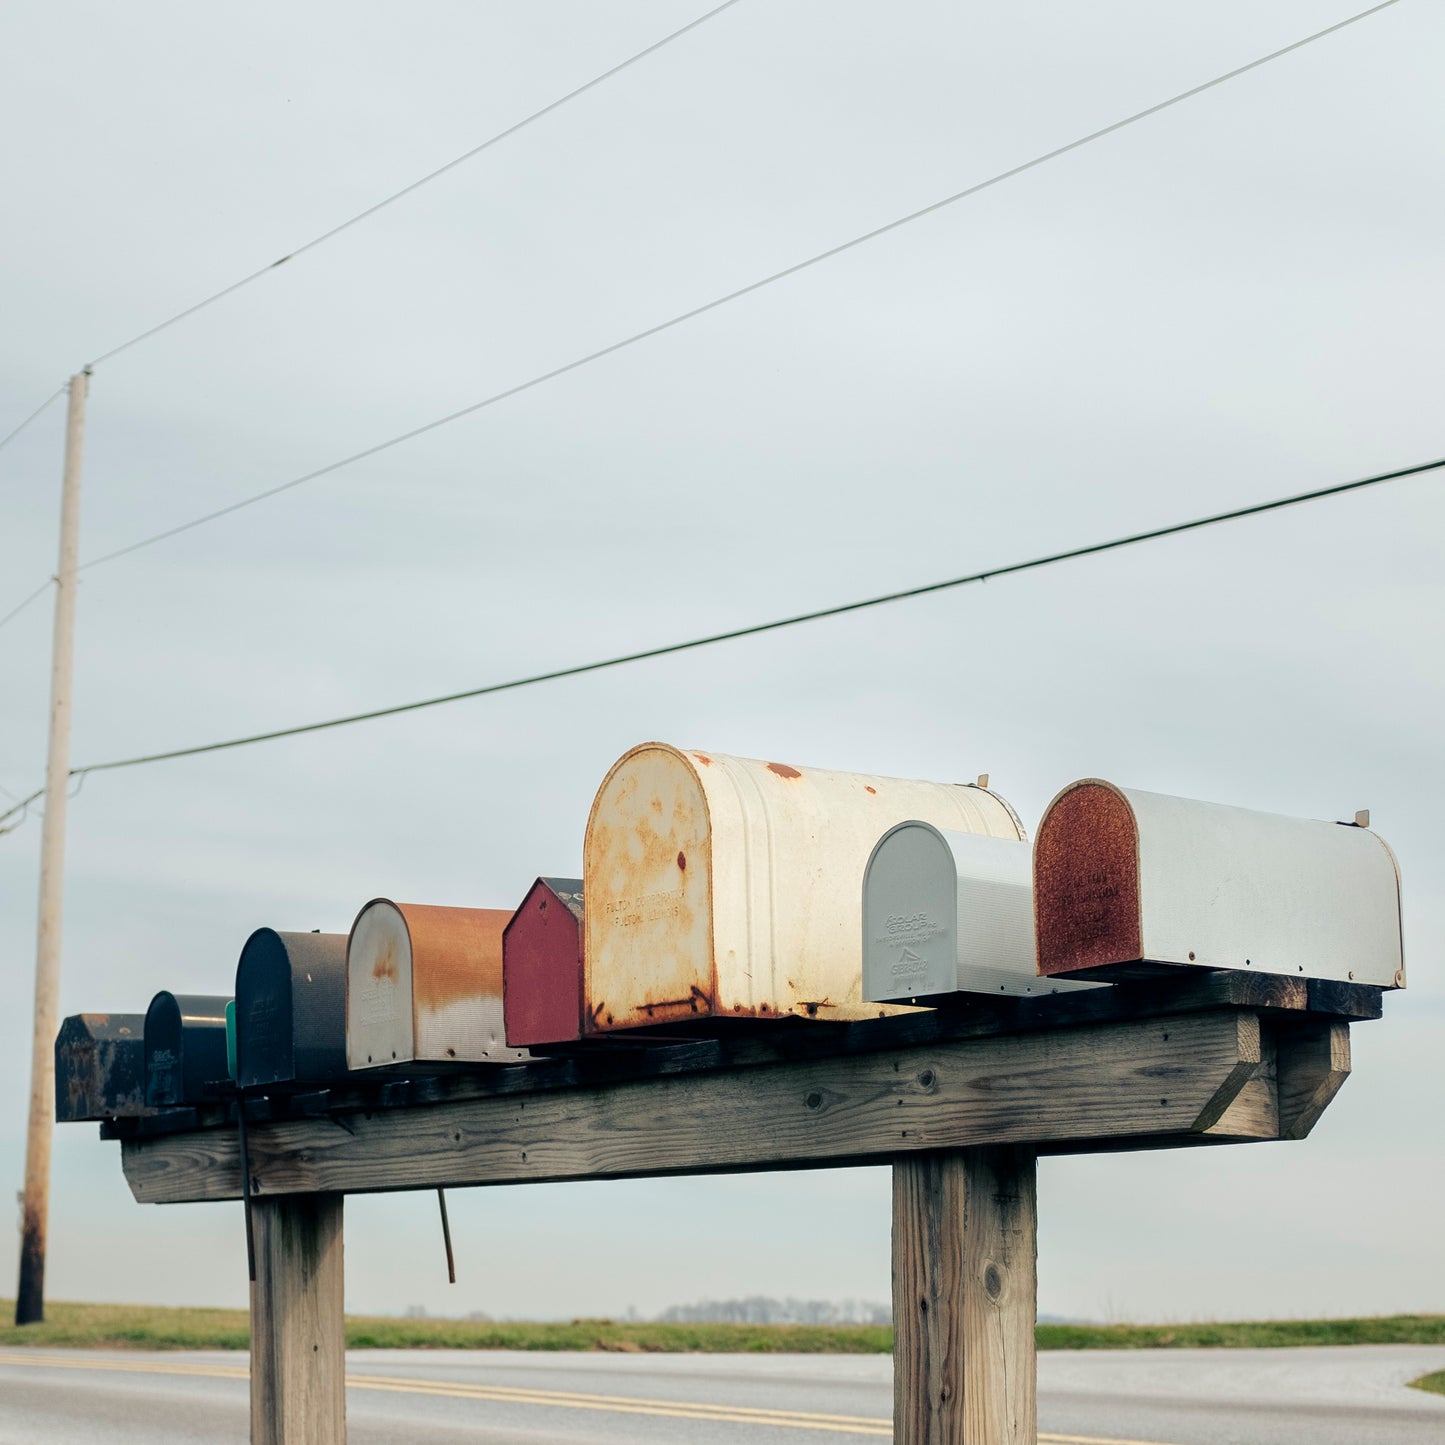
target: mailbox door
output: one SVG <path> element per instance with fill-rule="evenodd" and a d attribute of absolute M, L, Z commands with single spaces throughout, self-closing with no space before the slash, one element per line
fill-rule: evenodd
<path fill-rule="evenodd" d="M 236 974 L 236 1056 L 238 1085 L 243 1088 L 256 1088 L 284 1082 L 295 1081 L 290 963 L 282 936 L 267 927 L 253 932 L 241 951 Z"/>
<path fill-rule="evenodd" d="M 363 907 L 351 928 L 347 949 L 346 1012 L 347 1061 L 351 1069 L 382 1067 L 416 1058 L 413 1028 L 411 945 L 405 922 L 396 906 L 388 900 L 374 900 Z"/>
<path fill-rule="evenodd" d="M 164 990 L 152 999 L 143 1027 L 146 1064 L 146 1103 L 153 1107 L 194 1104 L 222 1096 L 229 1082 L 226 1063 L 225 996 L 176 995 Z"/>
<path fill-rule="evenodd" d="M 957 987 L 958 882 L 953 853 L 941 830 L 913 820 L 894 827 L 878 842 L 865 870 L 863 889 L 863 990 L 866 1001 L 908 1001 L 920 997 L 950 993 Z"/>

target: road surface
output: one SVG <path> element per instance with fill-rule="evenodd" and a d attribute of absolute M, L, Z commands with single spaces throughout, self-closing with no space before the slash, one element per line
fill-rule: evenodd
<path fill-rule="evenodd" d="M 348 1437 L 356 1445 L 458 1445 L 465 1440 L 497 1445 L 786 1445 L 837 1445 L 890 1437 L 891 1361 L 886 1357 L 637 1355 L 435 1351 L 367 1351 L 348 1357 Z M 1445 1367 L 1445 1347 L 1355 1347 L 1261 1351 L 1048 1352 L 1040 1357 L 1040 1440 L 1049 1445 L 1445 1445 L 1445 1399 L 1404 1388 L 1410 1378 Z M 246 1356 L 219 1352 L 154 1353 L 11 1349 L 0 1351 L 0 1445 L 96 1445 L 208 1445 L 247 1440 Z"/>

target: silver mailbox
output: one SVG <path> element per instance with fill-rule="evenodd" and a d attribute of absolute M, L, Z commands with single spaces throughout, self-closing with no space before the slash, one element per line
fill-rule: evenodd
<path fill-rule="evenodd" d="M 912 819 L 892 827 L 873 848 L 863 878 L 863 998 L 871 1002 L 909 1002 L 962 992 L 1019 996 L 1046 994 L 1098 985 L 1037 977 L 1033 914 L 1032 849 L 1026 841 L 941 829 L 927 822 Z"/>
<path fill-rule="evenodd" d="M 1120 787 L 1102 780 L 1088 778 L 1063 789 L 1046 810 L 1034 849 L 1038 957 L 1040 974 L 1125 978 L 1181 968 L 1229 969 L 1391 987 L 1404 986 L 1399 877 L 1393 854 L 1383 840 L 1363 825 L 1291 818 Z"/>

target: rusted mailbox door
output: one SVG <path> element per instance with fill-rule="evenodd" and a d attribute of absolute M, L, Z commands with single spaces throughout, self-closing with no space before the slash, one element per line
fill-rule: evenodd
<path fill-rule="evenodd" d="M 581 879 L 538 878 L 505 928 L 503 942 L 505 1035 L 509 1046 L 524 1047 L 575 1041 L 581 1036 L 583 1005 L 583 896 Z"/>
<path fill-rule="evenodd" d="M 1006 802 L 985 788 L 822 771 L 648 743 L 629 752 L 610 771 L 594 800 L 585 837 L 585 1028 L 594 1032 L 707 1018 L 772 1018 L 789 1015 L 836 1020 L 878 1016 L 891 1006 L 863 1001 L 861 896 L 864 866 L 877 839 L 892 825 L 917 817 L 945 829 L 1019 840 L 1023 828 Z"/>
<path fill-rule="evenodd" d="M 933 1002 L 959 992 L 1028 996 L 1100 985 L 1038 977 L 1036 966 L 1033 911 L 1032 850 L 1026 841 L 944 830 L 912 819 L 889 830 L 872 850 L 863 879 L 863 997 L 870 1001 Z"/>
<path fill-rule="evenodd" d="M 351 929 L 347 949 L 347 1060 L 353 1070 L 409 1064 L 504 1063 L 526 1059 L 526 1052 L 506 1047 L 502 997 L 502 936 L 511 914 L 507 911 L 403 904 L 380 898 L 364 905 Z"/>
<path fill-rule="evenodd" d="M 236 972 L 236 1048 L 237 1084 L 243 1088 L 301 1088 L 334 1082 L 346 1075 L 346 934 L 281 932 L 263 927 L 252 934 L 242 949 Z"/>
<path fill-rule="evenodd" d="M 1088 778 L 1063 789 L 1046 810 L 1034 851 L 1038 965 L 1043 975 L 1127 978 L 1181 968 L 1230 969 L 1396 987 L 1404 985 L 1398 869 L 1386 843 L 1366 827 L 1285 817 L 1119 787 Z"/>
<path fill-rule="evenodd" d="M 151 1112 L 145 1101 L 144 1015 L 134 1014 L 80 1014 L 64 1019 L 55 1043 L 56 1122 L 80 1122 L 116 1117 L 141 1117 Z"/>
<path fill-rule="evenodd" d="M 230 1085 L 227 1068 L 225 1010 L 229 999 L 225 996 L 177 995 L 165 990 L 154 995 L 143 1024 L 146 1077 L 146 1104 L 155 1107 L 196 1104 L 223 1097 Z"/>

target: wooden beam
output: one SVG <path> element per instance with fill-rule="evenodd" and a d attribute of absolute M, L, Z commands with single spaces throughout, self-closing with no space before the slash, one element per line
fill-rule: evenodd
<path fill-rule="evenodd" d="M 1349 1026 L 1343 1022 L 1323 1020 L 1300 1027 L 1281 1031 L 1279 1040 L 1278 1099 L 1281 1138 L 1296 1140 L 1306 1137 L 1351 1073 Z"/>
<path fill-rule="evenodd" d="M 941 1042 L 868 1054 L 770 1064 L 753 1068 L 251 1126 L 248 1134 L 254 1197 L 326 1191 L 355 1192 L 842 1165 L 922 1150 L 1014 1143 L 1045 1149 L 1124 1146 L 1133 1139 L 1186 1141 L 1215 1122 L 1262 1063 L 1259 1020 L 1252 1012 L 1230 1011 L 997 1038 Z M 125 1140 L 122 1157 L 129 1184 L 140 1202 L 186 1202 L 240 1197 L 234 1129 Z"/>
<path fill-rule="evenodd" d="M 338 1193 L 270 1198 L 253 1204 L 258 1273 L 251 1294 L 251 1445 L 345 1445 L 343 1274 L 343 1198 Z"/>
<path fill-rule="evenodd" d="M 894 1162 L 893 1243 L 895 1439 L 915 1445 L 1035 1445 L 1037 1438 L 1035 1331 L 1036 1315 L 1036 1158 L 1030 1150 L 1006 1146 L 907 1155 Z"/>

